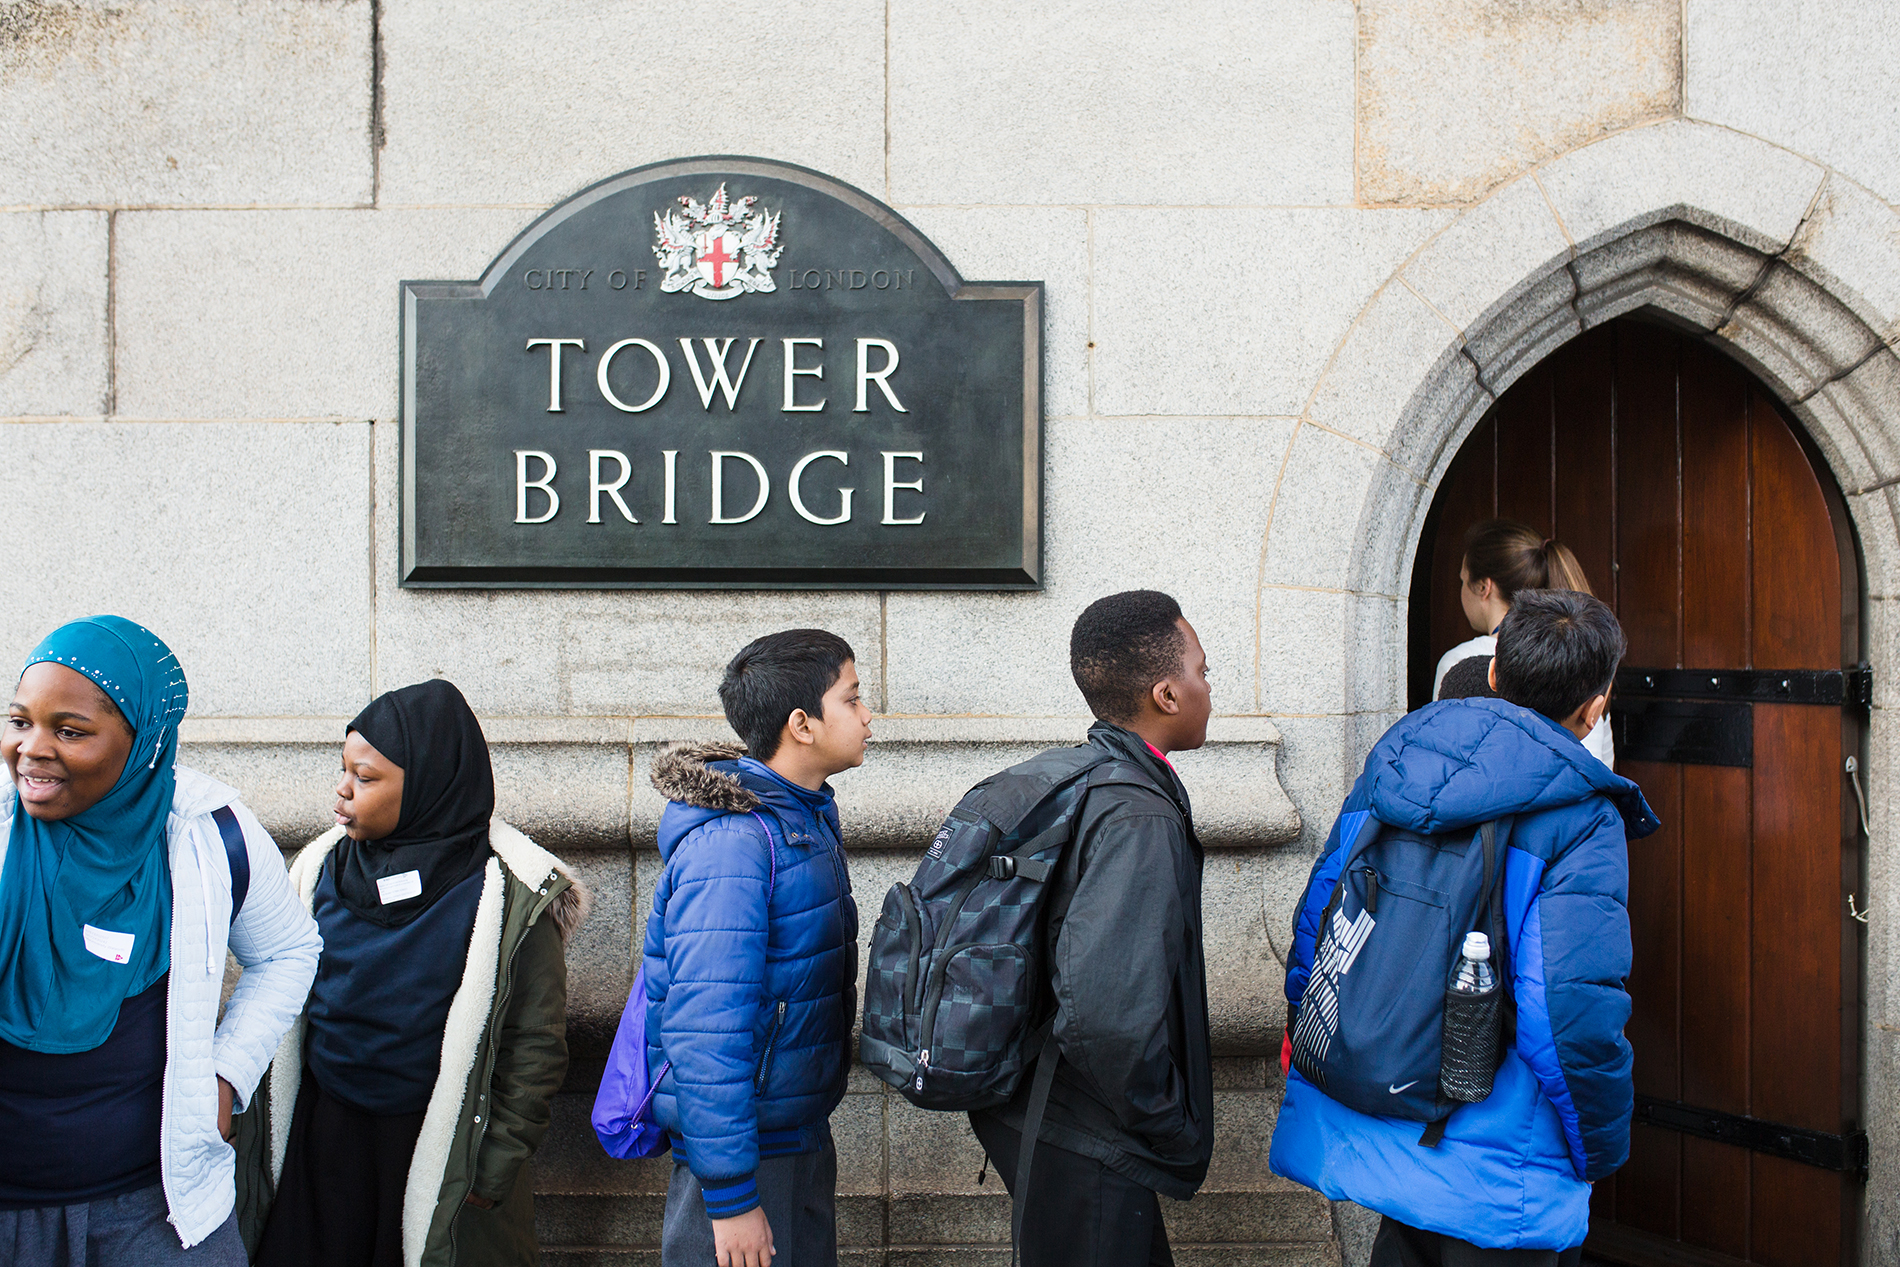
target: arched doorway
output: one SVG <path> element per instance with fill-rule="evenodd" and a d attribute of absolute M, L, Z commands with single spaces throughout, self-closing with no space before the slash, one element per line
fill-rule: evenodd
<path fill-rule="evenodd" d="M 1614 699 L 1619 769 L 1642 785 L 1666 826 L 1631 849 L 1632 994 L 1638 1104 L 1630 1164 L 1596 1189 L 1591 1248 L 1599 1257 L 1629 1263 L 1798 1265 L 1855 1262 L 1865 1157 L 1859 1107 L 1859 941 L 1846 902 L 1858 888 L 1861 834 L 1845 759 L 1861 752 L 1860 573 L 1848 518 L 1828 471 L 1766 387 L 1698 338 L 1629 317 L 1594 328 L 1554 353 L 1498 398 L 1448 468 L 1422 533 L 1411 593 L 1409 703 L 1423 704 L 1437 654 L 1469 635 L 1456 596 L 1460 541 L 1467 523 L 1496 514 L 1519 519 L 1569 544 L 1624 625 L 1631 647 Z"/>

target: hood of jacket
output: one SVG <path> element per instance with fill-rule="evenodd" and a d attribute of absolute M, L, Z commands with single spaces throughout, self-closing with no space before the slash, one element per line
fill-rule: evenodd
<path fill-rule="evenodd" d="M 666 749 L 656 759 L 649 781 L 669 802 L 662 816 L 657 842 L 663 863 L 690 832 L 713 818 L 765 809 L 783 826 L 789 844 L 803 845 L 820 844 L 822 829 L 829 828 L 829 843 L 841 839 L 834 795 L 829 783 L 814 791 L 788 782 L 760 762 L 749 757 L 739 744 L 711 742 L 682 744 Z"/>
<path fill-rule="evenodd" d="M 1411 713 L 1390 729 L 1375 746 L 1366 764 L 1371 811 L 1382 822 L 1426 834 L 1457 830 L 1508 814 L 1529 813 L 1575 804 L 1595 796 L 1605 796 L 1621 814 L 1630 838 L 1647 836 L 1661 825 L 1635 783 L 1612 772 L 1567 730 L 1545 716 L 1500 699 L 1470 698 L 1433 703 Z"/>

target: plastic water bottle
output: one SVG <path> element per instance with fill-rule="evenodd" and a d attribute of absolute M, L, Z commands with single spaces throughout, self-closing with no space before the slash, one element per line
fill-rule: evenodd
<path fill-rule="evenodd" d="M 1491 950 L 1488 934 L 1474 931 L 1466 933 L 1461 958 L 1452 987 L 1453 993 L 1478 995 L 1491 993 L 1497 982 L 1490 962 Z"/>

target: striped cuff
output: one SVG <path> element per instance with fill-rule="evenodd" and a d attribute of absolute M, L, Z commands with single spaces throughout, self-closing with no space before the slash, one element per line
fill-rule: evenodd
<path fill-rule="evenodd" d="M 749 1174 L 736 1178 L 713 1181 L 699 1180 L 708 1216 L 713 1219 L 724 1219 L 739 1216 L 758 1206 L 760 1202 L 755 1176 Z"/>

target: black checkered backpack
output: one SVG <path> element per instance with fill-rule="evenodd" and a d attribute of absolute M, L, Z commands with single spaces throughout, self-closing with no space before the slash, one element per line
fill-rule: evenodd
<path fill-rule="evenodd" d="M 966 1111 L 1001 1106 L 1013 1096 L 1030 1061 L 1037 1065 L 1024 1125 L 1016 1192 L 1024 1193 L 1034 1142 L 1056 1065 L 1056 1045 L 1048 1040 L 1053 1007 L 1044 952 L 1047 897 L 1089 789 L 1126 782 L 1152 787 L 1152 780 L 1098 749 L 1086 745 L 1048 751 L 981 781 L 962 798 L 933 839 L 913 879 L 890 889 L 870 941 L 860 1058 L 865 1067 L 924 1109 Z"/>

